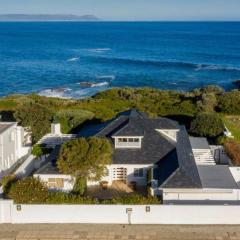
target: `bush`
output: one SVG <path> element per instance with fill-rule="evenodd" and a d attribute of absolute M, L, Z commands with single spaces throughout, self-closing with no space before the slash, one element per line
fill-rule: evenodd
<path fill-rule="evenodd" d="M 112 160 L 112 152 L 113 152 L 111 143 L 106 139 L 94 137 L 88 138 L 81 138 L 64 143 L 61 148 L 58 160 L 57 161 L 57 165 L 60 171 L 65 174 L 69 174 L 73 176 L 73 177 L 85 179 L 92 180 L 96 181 L 101 179 L 105 175 L 106 171 L 106 165 L 111 164 Z"/>
<path fill-rule="evenodd" d="M 50 148 L 46 148 L 44 145 L 40 145 L 36 144 L 35 146 L 34 144 L 32 151 L 32 155 L 36 156 L 37 157 L 42 157 L 40 156 L 48 154 L 54 149 Z"/>
<path fill-rule="evenodd" d="M 196 116 L 196 118 L 191 122 L 190 131 L 192 134 L 203 137 L 216 137 L 223 133 L 224 129 L 224 125 L 221 118 L 218 115 L 209 113 L 204 113 Z"/>
<path fill-rule="evenodd" d="M 240 114 L 240 91 L 235 91 L 237 90 L 230 92 L 228 92 L 224 94 L 220 97 L 219 98 L 219 103 L 218 107 L 220 111 L 228 114 L 232 114 L 236 115 Z"/>
<path fill-rule="evenodd" d="M 76 194 L 70 194 L 62 192 L 57 192 L 53 193 L 49 193 L 48 198 L 47 198 L 45 203 L 48 204 L 95 204 L 99 203 L 96 199 L 87 197 L 83 197 Z"/>
<path fill-rule="evenodd" d="M 46 186 L 38 179 L 31 177 L 29 177 L 22 180 L 19 180 L 11 184 L 9 190 L 6 194 L 9 198 L 13 199 L 15 203 L 23 203 L 27 204 L 38 203 L 44 203 L 48 197 L 48 190 Z"/>
<path fill-rule="evenodd" d="M 48 198 L 46 201 L 47 204 L 110 204 L 108 205 L 117 204 L 121 204 L 128 205 L 126 204 L 136 205 L 155 204 L 159 204 L 161 203 L 159 199 L 155 197 L 146 197 L 136 194 L 130 194 L 126 196 L 107 200 L 98 201 L 97 199 L 88 197 L 84 197 L 74 194 L 67 194 L 62 192 L 58 192 L 56 193 L 50 193 Z"/>
<path fill-rule="evenodd" d="M 94 114 L 92 112 L 84 110 L 76 109 L 63 109 L 59 111 L 58 111 L 55 116 L 54 118 L 54 122 L 57 122 L 61 124 L 61 131 L 64 133 L 71 133 L 74 129 L 79 127 L 82 123 L 88 120 L 91 120 L 94 116 Z"/>
<path fill-rule="evenodd" d="M 8 194 L 12 183 L 16 181 L 16 177 L 13 175 L 7 175 L 9 176 L 5 176 L 1 179 L 0 184 L 3 188 L 3 191 L 6 196 Z"/>
<path fill-rule="evenodd" d="M 229 140 L 227 141 L 226 141 L 224 145 L 225 149 L 226 152 L 232 161 L 235 166 L 240 166 L 240 144 L 238 143 L 234 140 Z"/>
<path fill-rule="evenodd" d="M 134 205 L 155 204 L 160 204 L 160 200 L 158 198 L 154 197 L 145 197 L 141 195 L 133 193 L 134 194 L 130 194 L 123 197 L 116 198 L 109 200 L 103 201 L 104 204 L 127 204 Z"/>
<path fill-rule="evenodd" d="M 22 105 L 17 108 L 14 114 L 14 116 L 19 123 L 20 124 L 25 127 L 30 127 L 30 129 L 32 133 L 32 139 L 33 143 L 35 143 L 39 140 L 46 134 L 50 132 L 50 127 L 53 116 L 53 113 L 46 107 L 42 105 L 34 103 L 27 103 Z"/>

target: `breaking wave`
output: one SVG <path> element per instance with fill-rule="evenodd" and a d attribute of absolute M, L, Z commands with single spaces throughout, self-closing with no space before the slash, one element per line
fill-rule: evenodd
<path fill-rule="evenodd" d="M 39 92 L 38 94 L 41 96 L 51 97 L 62 98 L 67 99 L 72 97 L 68 94 L 70 93 L 72 89 L 68 88 L 58 88 L 54 89 L 53 88 L 49 89 L 45 89 Z"/>
<path fill-rule="evenodd" d="M 76 84 L 70 84 L 70 88 L 52 88 L 44 89 L 38 92 L 38 95 L 43 96 L 57 98 L 70 99 L 74 98 L 76 99 L 88 97 L 94 95 L 99 92 L 109 89 L 109 82 L 105 81 L 101 82 L 80 82 Z"/>
<path fill-rule="evenodd" d="M 197 71 L 205 70 L 214 71 L 240 71 L 240 66 L 238 67 L 234 67 L 225 65 L 209 64 L 201 64 L 189 62 L 173 61 L 164 61 L 152 60 L 128 58 L 116 58 L 100 57 L 96 57 L 95 60 L 107 63 L 123 64 L 127 64 L 143 66 L 153 66 L 165 68 L 178 68 L 191 69 Z"/>
<path fill-rule="evenodd" d="M 89 52 L 101 53 L 106 52 L 111 50 L 111 48 L 94 48 L 92 49 L 88 49 Z"/>
<path fill-rule="evenodd" d="M 79 58 L 78 57 L 74 57 L 74 58 L 67 59 L 67 62 L 74 62 L 79 60 Z"/>

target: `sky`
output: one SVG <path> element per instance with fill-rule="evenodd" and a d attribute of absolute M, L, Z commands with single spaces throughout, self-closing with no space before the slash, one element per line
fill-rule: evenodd
<path fill-rule="evenodd" d="M 91 14 L 103 20 L 117 20 L 126 21 L 128 20 L 132 21 L 137 20 L 158 21 L 165 20 L 169 21 L 174 20 L 186 21 L 205 20 L 240 20 L 240 0 L 0 0 L 0 14 L 11 14 L 15 13 L 32 14 L 73 14 L 80 15 Z"/>

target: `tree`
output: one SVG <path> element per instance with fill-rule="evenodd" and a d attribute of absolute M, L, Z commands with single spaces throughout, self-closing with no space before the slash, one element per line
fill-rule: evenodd
<path fill-rule="evenodd" d="M 57 165 L 60 171 L 65 174 L 69 174 L 79 179 L 83 179 L 97 181 L 101 179 L 106 173 L 106 165 L 111 164 L 112 160 L 112 146 L 110 142 L 106 139 L 94 137 L 89 138 L 81 138 L 71 141 L 64 143 L 61 148 L 59 157 L 57 161 Z"/>
<path fill-rule="evenodd" d="M 200 111 L 205 112 L 214 112 L 217 105 L 217 99 L 215 94 L 213 93 L 205 93 L 201 95 L 201 99 L 198 101 L 197 102 L 197 106 Z"/>
<path fill-rule="evenodd" d="M 220 111 L 228 114 L 232 114 L 236 115 L 240 114 L 240 91 L 236 90 L 230 92 L 228 92 L 224 94 L 220 97 L 219 98 L 219 106 L 218 106 Z"/>
<path fill-rule="evenodd" d="M 53 116 L 53 113 L 47 108 L 42 105 L 35 103 L 25 103 L 17 108 L 14 114 L 14 116 L 19 123 L 23 126 L 26 127 L 30 127 L 30 129 L 32 133 L 32 139 L 33 143 L 35 143 L 42 137 L 49 132 L 50 132 L 50 127 Z"/>
<path fill-rule="evenodd" d="M 48 190 L 46 186 L 38 179 L 31 177 L 29 177 L 24 179 L 13 182 L 9 188 L 7 195 L 10 198 L 14 200 L 14 202 L 19 203 L 43 203 L 47 200 L 48 196 Z"/>
<path fill-rule="evenodd" d="M 220 135 L 224 130 L 224 125 L 221 118 L 216 114 L 212 113 L 204 113 L 197 115 L 195 119 L 191 122 L 190 131 L 192 134 L 203 137 L 215 137 Z"/>

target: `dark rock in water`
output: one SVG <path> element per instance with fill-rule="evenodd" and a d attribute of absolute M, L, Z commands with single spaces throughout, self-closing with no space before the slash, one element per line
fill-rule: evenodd
<path fill-rule="evenodd" d="M 235 80 L 237 81 L 233 81 L 233 83 L 239 90 L 240 88 L 240 80 Z"/>

